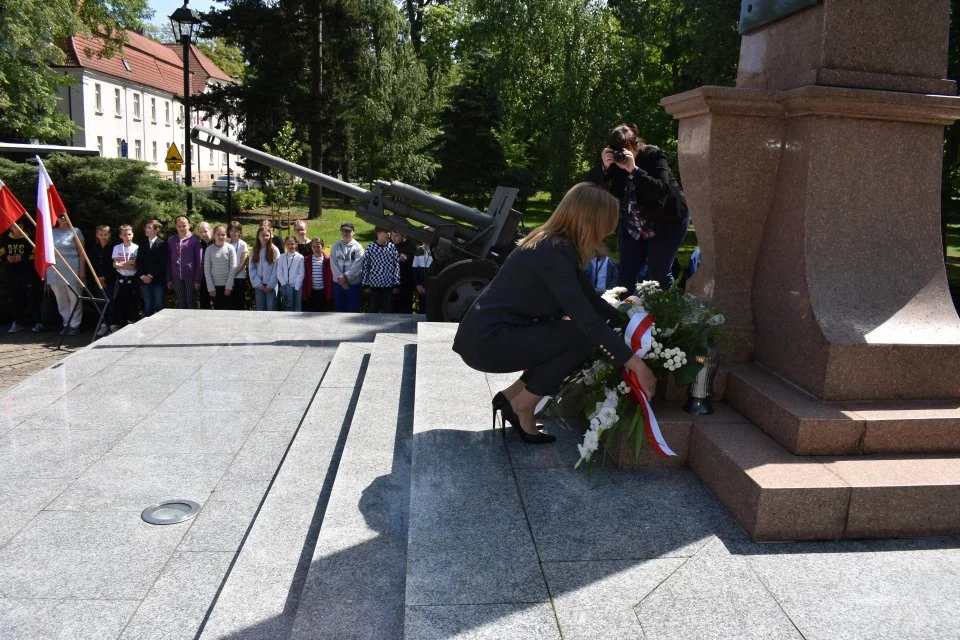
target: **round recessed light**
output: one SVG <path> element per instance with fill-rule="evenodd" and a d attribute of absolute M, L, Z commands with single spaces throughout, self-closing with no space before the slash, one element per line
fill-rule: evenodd
<path fill-rule="evenodd" d="M 195 516 L 200 511 L 200 505 L 196 502 L 189 500 L 170 500 L 147 508 L 141 514 L 141 518 L 147 523 L 159 525 L 176 524 L 187 520 Z"/>

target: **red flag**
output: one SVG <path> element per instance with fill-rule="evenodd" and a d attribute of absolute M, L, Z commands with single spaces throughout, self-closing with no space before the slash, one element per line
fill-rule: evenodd
<path fill-rule="evenodd" d="M 7 186 L 0 179 L 0 233 L 6 232 L 26 212 L 24 208 Z"/>
<path fill-rule="evenodd" d="M 35 267 L 41 278 L 45 278 L 45 273 L 48 267 L 55 264 L 52 230 L 61 214 L 66 214 L 66 209 L 41 160 L 37 155 L 38 168 L 39 166 L 37 197 L 36 244 L 34 255 Z"/>

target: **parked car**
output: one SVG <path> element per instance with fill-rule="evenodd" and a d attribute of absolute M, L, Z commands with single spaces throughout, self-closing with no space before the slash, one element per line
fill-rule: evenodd
<path fill-rule="evenodd" d="M 235 192 L 249 190 L 246 182 L 235 175 L 222 175 L 212 182 L 211 192 L 220 192 L 224 193 L 228 190 L 227 187 L 229 181 L 229 190 Z"/>

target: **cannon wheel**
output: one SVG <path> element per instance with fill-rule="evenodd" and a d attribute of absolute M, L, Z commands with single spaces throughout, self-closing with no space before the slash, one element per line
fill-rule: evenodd
<path fill-rule="evenodd" d="M 464 260 L 449 265 L 433 278 L 430 284 L 430 292 L 427 298 L 427 316 L 430 321 L 458 322 L 463 316 L 483 289 L 487 286 L 499 270 L 498 266 L 490 261 L 480 260 Z"/>

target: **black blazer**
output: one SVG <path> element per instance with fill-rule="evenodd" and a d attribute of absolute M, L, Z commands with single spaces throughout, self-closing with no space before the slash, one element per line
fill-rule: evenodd
<path fill-rule="evenodd" d="M 153 284 L 166 284 L 167 272 L 167 246 L 166 241 L 158 237 L 152 249 L 149 246 L 149 240 L 144 240 L 139 244 L 136 262 L 138 275 L 150 275 L 153 279 Z"/>
<path fill-rule="evenodd" d="M 637 200 L 654 229 L 679 223 L 680 220 L 666 219 L 663 215 L 663 204 L 672 193 L 683 193 L 673 174 L 666 157 L 660 149 L 649 144 L 635 159 L 636 167 L 632 176 L 613 163 L 605 173 L 602 161 L 594 166 L 588 173 L 584 180 L 605 186 L 621 203 L 621 216 L 625 213 L 627 204 L 625 200 L 625 184 L 628 179 L 632 179 L 637 195 Z M 685 199 L 681 204 L 684 215 L 686 212 Z"/>
<path fill-rule="evenodd" d="M 537 321 L 556 319 L 566 316 L 582 331 L 587 340 L 607 354 L 614 365 L 623 365 L 633 354 L 623 339 L 606 322 L 620 323 L 619 313 L 594 291 L 592 285 L 581 271 L 577 251 L 569 241 L 546 239 L 541 241 L 535 249 L 514 249 L 507 258 L 499 272 L 489 285 L 477 298 L 462 320 L 454 342 L 453 350 L 470 360 L 485 360 L 484 338 L 506 327 L 529 325 Z"/>

